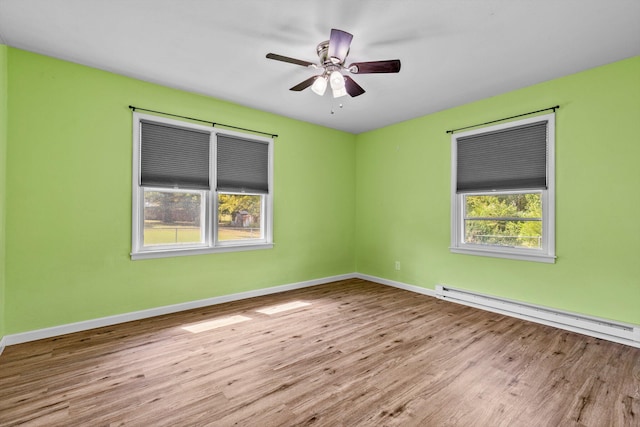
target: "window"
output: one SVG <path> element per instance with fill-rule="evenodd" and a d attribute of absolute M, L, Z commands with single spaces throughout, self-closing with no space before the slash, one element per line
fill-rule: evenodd
<path fill-rule="evenodd" d="M 132 259 L 139 259 L 270 248 L 272 247 L 272 139 L 188 123 L 134 112 L 133 121 L 134 154 L 133 159 L 132 234 Z"/>
<path fill-rule="evenodd" d="M 458 253 L 554 263 L 555 259 L 554 212 L 554 170 L 555 114 L 549 114 L 536 117 L 452 135 L 452 187 L 451 252 Z"/>

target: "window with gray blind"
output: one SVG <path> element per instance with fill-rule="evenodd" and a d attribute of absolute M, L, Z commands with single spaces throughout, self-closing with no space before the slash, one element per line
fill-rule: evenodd
<path fill-rule="evenodd" d="M 132 259 L 140 259 L 269 248 L 273 247 L 272 236 L 273 211 L 272 200 L 272 139 L 134 112 L 133 117 L 133 128 Z"/>
<path fill-rule="evenodd" d="M 451 216 L 451 252 L 472 255 L 478 255 L 544 262 L 555 262 L 555 225 L 554 221 L 555 199 L 554 177 L 555 113 L 460 133 L 454 133 L 451 138 L 452 155 Z"/>
<path fill-rule="evenodd" d="M 209 171 L 210 133 L 206 132 L 146 121 L 141 121 L 140 168 L 140 185 L 161 187 L 180 188 L 209 189 Z"/>
<path fill-rule="evenodd" d="M 547 120 L 531 124 L 519 126 L 512 128 L 462 137 L 457 139 L 457 192 L 485 190 L 507 190 L 528 188 L 533 189 L 542 189 L 547 187 Z"/>
<path fill-rule="evenodd" d="M 217 139 L 217 190 L 229 192 L 269 193 L 268 166 L 269 146 L 266 142 L 240 138 L 218 134 Z"/>

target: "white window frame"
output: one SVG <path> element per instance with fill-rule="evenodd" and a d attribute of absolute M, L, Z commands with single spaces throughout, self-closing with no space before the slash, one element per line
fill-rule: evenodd
<path fill-rule="evenodd" d="M 555 120 L 555 114 L 551 113 L 534 117 L 487 127 L 452 134 L 451 139 L 451 242 L 450 250 L 452 253 L 493 257 L 548 263 L 555 263 Z M 489 132 L 505 130 L 514 127 L 547 121 L 547 189 L 529 189 L 525 188 L 507 191 L 482 191 L 457 193 L 457 142 L 458 138 Z M 483 245 L 467 243 L 464 240 L 464 219 L 465 207 L 464 196 L 484 194 L 497 195 L 508 194 L 541 192 L 542 216 L 542 248 L 527 248 L 492 245 Z"/>
<path fill-rule="evenodd" d="M 209 191 L 205 190 L 186 189 L 158 187 L 140 187 L 138 195 L 139 199 L 138 203 L 140 207 L 140 218 L 142 221 L 142 227 L 138 227 L 136 235 L 143 251 L 149 251 L 144 249 L 142 245 L 144 238 L 143 231 L 144 233 L 144 196 L 145 191 L 171 192 L 184 193 L 199 193 L 201 196 L 200 214 L 202 223 L 200 232 L 201 242 L 195 242 L 178 244 L 160 245 L 154 245 L 153 248 L 158 251 L 164 250 L 168 251 L 181 248 L 188 249 L 197 247 L 202 248 L 207 247 L 206 241 L 210 230 L 207 205 L 209 204 Z"/>
<path fill-rule="evenodd" d="M 162 117 L 134 112 L 133 116 L 132 215 L 132 250 L 130 255 L 132 260 L 160 258 L 195 255 L 225 252 L 247 251 L 273 248 L 273 139 L 224 129 L 220 129 Z M 202 206 L 202 215 L 204 239 L 204 243 L 186 243 L 171 245 L 157 245 L 145 247 L 143 239 L 144 225 L 144 187 L 139 185 L 140 165 L 141 121 L 142 120 L 208 132 L 210 136 L 209 190 L 178 188 L 173 191 L 182 192 L 203 193 Z M 217 138 L 218 134 L 266 142 L 268 146 L 268 184 L 269 192 L 265 194 L 255 194 L 262 196 L 261 222 L 262 238 L 218 242 L 218 223 L 217 219 L 218 201 L 218 193 L 216 189 L 216 156 Z M 164 188 L 147 187 L 147 190 L 155 190 L 166 191 L 172 189 Z M 253 195 L 255 193 L 238 193 L 220 192 L 226 194 L 232 194 Z"/>
<path fill-rule="evenodd" d="M 266 238 L 266 229 L 269 227 L 265 227 L 266 222 L 264 213 L 261 215 L 260 222 L 262 234 L 261 238 L 251 239 L 220 241 L 218 239 L 217 224 L 218 202 L 218 195 L 222 194 L 256 196 L 266 196 L 263 194 L 247 192 L 243 193 L 237 192 L 219 191 L 221 192 L 215 192 L 215 200 L 213 200 L 214 206 L 213 212 L 216 216 L 216 220 L 214 220 L 216 227 L 212 239 L 215 240 L 215 245 L 221 248 L 228 247 L 236 247 L 239 245 L 255 244 L 259 245 L 265 242 Z M 261 204 L 261 213 L 267 209 L 267 204 L 266 197 L 262 197 Z"/>

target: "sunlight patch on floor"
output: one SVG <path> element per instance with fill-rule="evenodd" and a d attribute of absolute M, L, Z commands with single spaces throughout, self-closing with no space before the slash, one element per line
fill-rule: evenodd
<path fill-rule="evenodd" d="M 260 313 L 269 315 L 279 313 L 285 311 L 291 310 L 311 305 L 311 303 L 300 301 L 293 301 L 293 302 L 282 304 L 261 309 L 256 311 Z"/>
<path fill-rule="evenodd" d="M 214 329 L 221 327 L 239 323 L 253 319 L 248 317 L 240 315 L 234 315 L 214 320 L 197 323 L 189 326 L 182 327 L 182 329 L 186 330 L 193 333 L 197 333 Z"/>

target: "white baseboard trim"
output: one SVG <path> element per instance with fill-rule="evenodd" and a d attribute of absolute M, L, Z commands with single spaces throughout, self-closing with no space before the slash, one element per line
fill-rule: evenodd
<path fill-rule="evenodd" d="M 408 284 L 401 282 L 391 280 L 369 275 L 359 273 L 355 273 L 353 277 L 397 288 L 417 293 L 429 296 L 436 297 L 435 290 L 418 286 Z"/>
<path fill-rule="evenodd" d="M 342 280 L 357 278 L 409 291 L 436 298 L 441 298 L 435 290 L 379 277 L 358 273 L 350 273 L 305 281 L 210 298 L 116 315 L 25 332 L 0 337 L 0 355 L 6 346 L 78 332 L 106 326 L 168 314 L 250 298 L 314 286 Z M 470 302 L 464 302 L 454 301 L 484 310 L 491 311 L 526 320 L 576 332 L 586 335 L 636 347 L 640 347 L 638 342 L 613 338 L 591 331 L 579 330 L 563 325 L 508 311 L 501 311 Z"/>
<path fill-rule="evenodd" d="M 89 320 L 20 333 L 7 335 L 0 339 L 0 353 L 5 346 L 18 344 L 67 334 L 107 326 L 168 314 L 250 298 L 304 288 L 337 281 L 350 279 L 356 277 L 355 273 L 346 274 L 333 276 L 277 286 L 215 297 L 138 311 Z"/>

